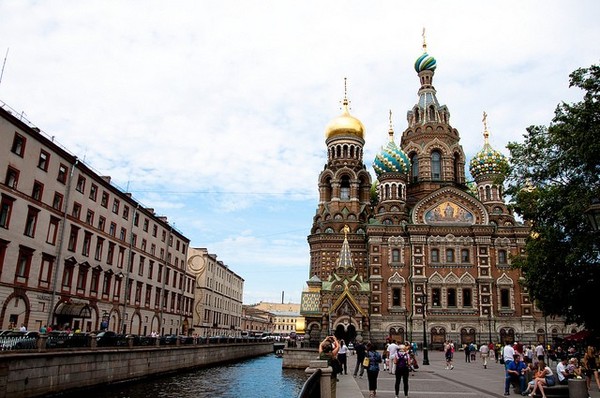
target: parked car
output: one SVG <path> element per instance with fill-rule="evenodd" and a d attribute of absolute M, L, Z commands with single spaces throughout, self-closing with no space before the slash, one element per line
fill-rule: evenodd
<path fill-rule="evenodd" d="M 96 343 L 98 347 L 112 346 L 116 346 L 118 345 L 119 337 L 116 332 L 112 331 L 101 331 L 96 334 Z"/>
<path fill-rule="evenodd" d="M 66 331 L 62 331 L 56 330 L 58 331 L 52 331 L 47 334 L 46 348 L 61 348 L 67 346 L 67 340 L 69 337 L 69 333 Z"/>

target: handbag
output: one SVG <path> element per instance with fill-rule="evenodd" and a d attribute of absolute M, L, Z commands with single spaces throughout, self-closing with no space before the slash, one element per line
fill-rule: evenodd
<path fill-rule="evenodd" d="M 369 365 L 369 357 L 365 357 L 362 363 L 363 367 L 367 368 Z"/>
<path fill-rule="evenodd" d="M 501 356 L 499 360 L 500 364 L 505 364 L 504 358 L 502 357 Z"/>

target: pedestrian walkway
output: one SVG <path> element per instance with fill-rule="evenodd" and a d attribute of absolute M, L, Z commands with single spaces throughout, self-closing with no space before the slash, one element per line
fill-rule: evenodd
<path fill-rule="evenodd" d="M 416 398 L 452 398 L 487 397 L 504 398 L 504 366 L 494 361 L 489 362 L 485 370 L 480 359 L 469 363 L 464 363 L 464 356 L 457 355 L 453 370 L 445 369 L 445 360 L 442 352 L 434 351 L 429 353 L 430 365 L 422 365 L 422 352 L 419 350 L 418 360 L 421 367 L 409 376 L 409 397 Z M 354 378 L 351 372 L 347 375 L 339 375 L 339 381 L 337 387 L 337 398 L 360 398 L 369 397 L 368 384 L 366 373 L 363 378 Z M 393 398 L 395 394 L 394 388 L 395 376 L 390 374 L 382 368 L 378 380 L 377 398 Z M 348 368 L 353 370 L 356 363 L 356 356 L 351 354 L 348 358 Z M 600 398 L 600 393 L 592 383 L 593 387 L 590 394 L 590 398 Z M 511 397 L 521 397 L 511 390 Z M 403 397 L 402 383 L 399 396 Z"/>

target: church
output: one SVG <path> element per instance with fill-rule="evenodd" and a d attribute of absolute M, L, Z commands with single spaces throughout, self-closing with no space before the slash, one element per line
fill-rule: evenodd
<path fill-rule="evenodd" d="M 456 344 L 516 341 L 534 344 L 568 333 L 562 320 L 546 318 L 536 307 L 523 284 L 522 271 L 511 267 L 511 258 L 523 254 L 530 230 L 527 225 L 515 219 L 503 196 L 503 181 L 509 163 L 504 155 L 490 146 L 486 113 L 483 118 L 482 149 L 470 160 L 466 158 L 461 145 L 459 131 L 451 125 L 449 108 L 439 103 L 433 80 L 438 61 L 428 53 L 425 41 L 423 51 L 414 64 L 419 83 L 417 103 L 407 112 L 407 126 L 399 137 L 395 136 L 390 117 L 389 138 L 371 163 L 377 178 L 372 178 L 364 162 L 365 127 L 359 119 L 350 114 L 347 95 L 342 100 L 342 114 L 334 118 L 325 128 L 327 163 L 318 176 L 319 201 L 308 238 L 310 250 L 310 276 L 301 298 L 301 315 L 305 317 L 306 337 L 313 344 L 332 334 L 349 341 L 362 339 L 381 342 L 392 339 L 405 341 L 426 342 L 429 347 L 440 348 L 445 340 L 453 340 Z M 466 179 L 467 166 L 473 181 Z"/>

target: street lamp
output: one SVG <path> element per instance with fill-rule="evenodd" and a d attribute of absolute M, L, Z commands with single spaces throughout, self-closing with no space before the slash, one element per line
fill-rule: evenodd
<path fill-rule="evenodd" d="M 423 316 L 423 365 L 429 365 L 428 350 L 427 342 L 426 327 L 426 316 L 427 296 L 425 292 L 422 296 Z"/>
<path fill-rule="evenodd" d="M 591 205 L 586 209 L 584 213 L 586 216 L 594 231 L 600 231 L 600 199 L 593 199 Z"/>

